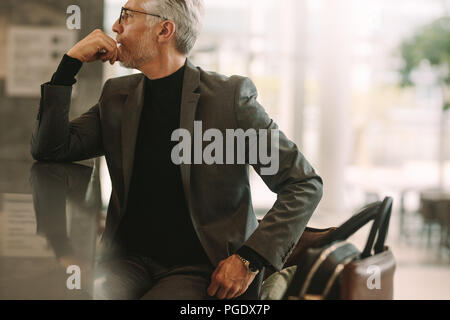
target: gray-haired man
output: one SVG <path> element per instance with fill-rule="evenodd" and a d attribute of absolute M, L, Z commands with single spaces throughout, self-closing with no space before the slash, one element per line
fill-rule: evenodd
<path fill-rule="evenodd" d="M 265 266 L 280 270 L 293 249 L 322 196 L 322 181 L 294 144 L 281 132 L 276 146 L 279 168 L 275 175 L 262 175 L 263 164 L 251 163 L 269 188 L 278 194 L 277 201 L 259 224 L 253 211 L 249 183 L 248 163 L 183 163 L 176 165 L 170 156 L 176 144 L 171 133 L 181 128 L 194 135 L 194 122 L 201 121 L 203 130 L 214 129 L 225 134 L 227 130 L 267 130 L 268 141 L 277 127 L 256 100 L 257 91 L 250 79 L 237 76 L 227 77 L 197 68 L 186 58 L 193 46 L 201 28 L 203 5 L 202 0 L 131 0 L 126 3 L 113 27 L 117 42 L 97 29 L 78 43 L 65 55 L 51 82 L 42 85 L 41 107 L 32 141 L 32 155 L 36 160 L 75 161 L 105 155 L 112 182 L 112 190 L 106 226 L 102 241 L 105 247 L 119 253 L 116 258 L 108 260 L 103 266 L 110 271 L 103 289 L 106 298 L 181 299 L 204 299 L 215 297 L 221 299 L 256 298 Z M 83 63 L 99 60 L 113 64 L 118 60 L 123 66 L 140 70 L 140 74 L 107 80 L 98 103 L 76 120 L 68 121 L 71 91 L 75 76 Z M 245 144 L 246 155 L 253 146 Z"/>

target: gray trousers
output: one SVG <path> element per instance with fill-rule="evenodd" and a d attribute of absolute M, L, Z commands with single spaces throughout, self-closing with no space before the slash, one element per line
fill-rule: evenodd
<path fill-rule="evenodd" d="M 135 255 L 129 255 L 110 259 L 100 262 L 96 268 L 94 286 L 94 299 L 101 300 L 135 300 L 139 299 L 148 300 L 215 300 L 218 298 L 210 297 L 207 293 L 207 289 L 211 281 L 211 276 L 214 270 L 213 265 L 176 266 L 169 268 L 162 266 L 151 259 L 146 257 Z M 258 276 L 247 292 L 238 299 L 240 300 L 257 299 L 257 293 L 260 287 L 259 278 Z"/>

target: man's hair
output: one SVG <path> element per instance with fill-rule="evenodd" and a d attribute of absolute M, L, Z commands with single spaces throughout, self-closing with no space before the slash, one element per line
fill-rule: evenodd
<path fill-rule="evenodd" d="M 160 15 L 175 22 L 176 27 L 175 36 L 175 48 L 181 53 L 187 56 L 193 47 L 201 31 L 204 12 L 204 5 L 203 0 L 146 0 L 141 6 L 146 12 L 153 13 Z M 148 21 L 154 22 L 151 16 L 148 16 Z"/>

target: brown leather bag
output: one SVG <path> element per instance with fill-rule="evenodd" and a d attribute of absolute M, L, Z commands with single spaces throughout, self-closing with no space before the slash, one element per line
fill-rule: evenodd
<path fill-rule="evenodd" d="M 358 261 L 354 261 L 346 265 L 343 271 L 342 278 L 341 290 L 340 292 L 342 300 L 393 300 L 393 291 L 394 275 L 396 267 L 395 259 L 390 249 L 386 246 L 384 251 L 380 253 Z M 368 278 L 372 275 L 367 273 L 370 271 L 378 273 L 380 284 L 378 289 L 375 282 L 370 288 L 367 282 L 372 282 L 370 278 Z M 373 266 L 377 266 L 379 269 L 374 269 Z M 371 274 L 374 276 L 378 276 L 375 274 Z"/>
<path fill-rule="evenodd" d="M 324 237 L 300 255 L 297 271 L 285 295 L 285 299 L 393 299 L 393 278 L 395 270 L 395 260 L 389 248 L 384 245 L 388 229 L 392 206 L 392 198 L 387 197 L 382 203 L 378 202 L 367 206 L 335 230 Z M 366 245 L 363 252 L 359 252 L 355 246 L 346 241 L 350 236 L 374 219 Z"/>
<path fill-rule="evenodd" d="M 373 256 L 371 251 L 363 252 L 360 260 L 351 262 L 345 266 L 342 275 L 342 280 L 340 293 L 341 299 L 348 300 L 393 300 L 393 291 L 394 275 L 396 267 L 395 259 L 392 252 L 389 247 L 384 245 L 388 230 L 392 206 L 392 198 L 386 198 L 382 204 L 379 215 L 375 221 L 368 239 L 368 245 L 373 242 L 375 238 L 375 234 L 377 234 L 377 240 L 373 248 Z"/>

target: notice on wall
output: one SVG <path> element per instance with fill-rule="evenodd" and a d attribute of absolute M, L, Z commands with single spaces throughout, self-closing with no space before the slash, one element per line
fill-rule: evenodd
<path fill-rule="evenodd" d="M 63 55 L 75 44 L 78 37 L 76 31 L 66 29 L 65 27 L 46 27 L 24 26 L 10 26 L 7 32 L 6 73 L 6 96 L 40 97 L 40 85 L 50 80 L 58 65 Z"/>

